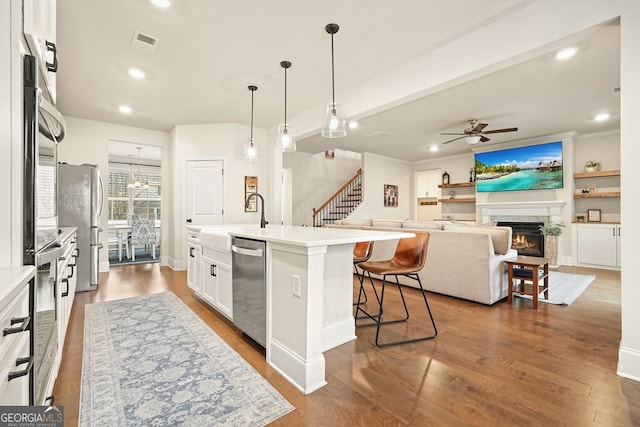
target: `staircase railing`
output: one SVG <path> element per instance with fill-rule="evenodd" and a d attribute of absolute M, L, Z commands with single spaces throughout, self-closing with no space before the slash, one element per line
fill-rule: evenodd
<path fill-rule="evenodd" d="M 312 223 L 314 227 L 320 227 L 332 223 L 336 220 L 343 219 L 353 211 L 362 201 L 362 169 L 359 169 L 353 177 L 348 181 L 325 202 L 318 208 L 313 208 L 313 219 Z"/>

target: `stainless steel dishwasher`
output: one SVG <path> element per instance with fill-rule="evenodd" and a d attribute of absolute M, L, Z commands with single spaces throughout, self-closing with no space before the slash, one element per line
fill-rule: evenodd
<path fill-rule="evenodd" d="M 232 274 L 233 296 L 233 324 L 247 335 L 264 347 L 266 346 L 266 280 L 265 276 L 266 268 L 265 242 L 256 240 L 237 237 L 232 238 Z"/>

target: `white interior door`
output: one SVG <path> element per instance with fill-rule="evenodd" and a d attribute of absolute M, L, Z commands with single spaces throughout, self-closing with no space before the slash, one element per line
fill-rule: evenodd
<path fill-rule="evenodd" d="M 187 173 L 186 198 L 187 203 L 186 214 L 186 223 L 192 225 L 220 225 L 224 224 L 223 166 L 223 160 L 188 160 L 186 169 Z"/>

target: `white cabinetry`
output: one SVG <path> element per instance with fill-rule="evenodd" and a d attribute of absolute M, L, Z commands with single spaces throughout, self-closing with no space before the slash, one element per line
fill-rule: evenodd
<path fill-rule="evenodd" d="M 203 248 L 202 267 L 202 297 L 217 310 L 227 317 L 232 320 L 232 307 L 233 303 L 232 290 L 231 257 L 230 252 L 226 252 L 204 246 Z"/>
<path fill-rule="evenodd" d="M 33 362 L 33 357 L 30 352 L 30 329 L 29 302 L 29 282 L 34 276 L 35 270 L 33 266 L 0 268 L 0 277 L 2 277 L 2 286 L 0 286 L 0 328 L 3 332 L 0 338 L 0 387 L 0 406 L 12 405 L 21 406 L 29 405 L 29 380 Z"/>
<path fill-rule="evenodd" d="M 77 261 L 78 255 L 77 234 L 75 230 L 64 235 L 63 245 L 65 248 L 64 255 L 58 260 L 58 267 L 61 272 L 61 282 L 57 287 L 57 293 L 56 300 L 58 304 L 58 335 L 59 339 L 58 352 L 58 367 L 61 362 L 67 329 L 75 294 L 77 279 Z"/>
<path fill-rule="evenodd" d="M 27 43 L 32 55 L 38 58 L 40 66 L 39 72 L 44 78 L 45 87 L 41 90 L 49 92 L 52 103 L 55 104 L 56 100 L 56 80 L 57 62 L 56 39 L 56 0 L 23 0 L 23 30 Z"/>
<path fill-rule="evenodd" d="M 201 295 L 201 271 L 202 247 L 199 243 L 198 233 L 197 231 L 187 230 L 187 284 L 197 295 Z"/>
<path fill-rule="evenodd" d="M 597 267 L 616 268 L 620 268 L 620 252 L 621 230 L 620 224 L 603 223 L 601 224 L 577 224 L 576 242 L 577 248 L 577 264 Z"/>

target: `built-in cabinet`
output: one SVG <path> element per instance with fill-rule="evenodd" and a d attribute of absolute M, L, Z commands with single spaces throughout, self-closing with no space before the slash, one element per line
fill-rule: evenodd
<path fill-rule="evenodd" d="M 47 92 L 53 104 L 56 104 L 56 76 L 58 61 L 56 42 L 56 0 L 23 0 L 23 31 L 29 49 L 32 55 L 37 57 L 39 61 L 39 72 L 44 78 L 42 82 L 45 86 L 40 89 Z"/>
<path fill-rule="evenodd" d="M 65 235 L 65 239 L 62 243 L 65 248 L 64 254 L 58 261 L 58 267 L 62 273 L 62 278 L 61 283 L 57 285 L 57 294 L 56 298 L 58 305 L 58 336 L 60 340 L 58 348 L 58 361 L 57 365 L 59 366 L 61 362 L 67 328 L 75 295 L 77 279 L 77 267 L 79 251 L 77 244 L 77 233 L 75 230 Z"/>
<path fill-rule="evenodd" d="M 462 183 L 441 184 L 437 187 L 441 189 L 441 197 L 437 202 L 444 203 L 476 203 L 475 188 L 475 182 L 464 182 Z"/>
<path fill-rule="evenodd" d="M 621 228 L 620 224 L 606 223 L 591 223 L 587 224 L 575 224 L 576 228 L 576 260 L 578 265 L 584 265 L 597 267 L 616 268 L 620 268 Z"/>
<path fill-rule="evenodd" d="M 225 252 L 204 246 L 203 249 L 201 277 L 202 277 L 202 298 L 210 304 L 216 309 L 230 319 L 234 318 L 232 308 L 233 304 L 232 287 L 231 256 L 231 252 Z"/>
<path fill-rule="evenodd" d="M 232 270 L 231 265 L 231 251 L 207 246 L 200 241 L 199 232 L 193 229 L 187 229 L 187 285 L 193 290 L 195 294 L 212 307 L 229 319 L 233 320 Z"/>
<path fill-rule="evenodd" d="M 33 363 L 33 357 L 30 351 L 31 320 L 29 309 L 29 287 L 35 273 L 35 269 L 32 265 L 22 267 L 10 267 L 0 268 L 0 277 L 2 277 L 2 286 L 0 286 L 0 328 L 2 332 L 0 339 L 0 389 L 0 406 L 24 406 L 29 405 L 29 381 Z"/>

